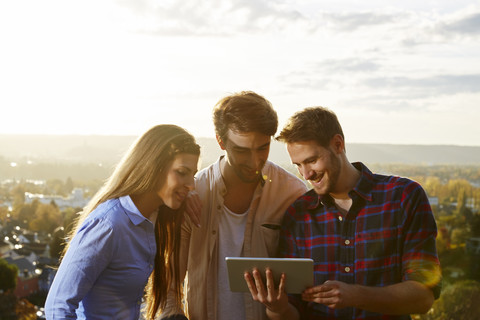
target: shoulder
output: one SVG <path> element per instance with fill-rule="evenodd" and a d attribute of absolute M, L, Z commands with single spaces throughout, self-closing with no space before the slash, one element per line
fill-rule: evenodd
<path fill-rule="evenodd" d="M 221 177 L 219 165 L 217 160 L 217 162 L 206 167 L 199 171 L 195 176 L 195 189 L 200 195 L 211 192 L 216 189 L 216 184 L 221 183 L 223 181 Z"/>
<path fill-rule="evenodd" d="M 404 192 L 404 191 L 408 192 L 412 192 L 418 190 L 418 191 L 423 190 L 422 186 L 417 182 L 409 178 L 399 176 L 391 175 L 373 174 L 373 179 L 375 182 L 375 190 L 390 190 L 394 191 L 396 190 Z"/>
<path fill-rule="evenodd" d="M 291 204 L 287 211 L 287 215 L 294 216 L 302 215 L 315 209 L 320 205 L 321 205 L 318 194 L 312 189 L 299 196 L 292 204 Z"/>
<path fill-rule="evenodd" d="M 122 206 L 118 198 L 114 198 L 106 201 L 98 205 L 90 214 L 85 221 L 86 222 L 100 226 L 104 226 L 112 229 L 121 226 L 125 225 L 126 218 L 128 219 Z"/>
<path fill-rule="evenodd" d="M 195 178 L 198 180 L 203 180 L 208 179 L 214 175 L 214 165 L 216 164 L 212 164 L 200 170 L 196 173 Z"/>
<path fill-rule="evenodd" d="M 288 183 L 292 183 L 295 185 L 302 186 L 306 189 L 305 184 L 302 180 L 292 173 L 288 171 L 276 164 L 270 161 L 267 161 L 264 167 L 263 173 L 265 179 L 274 179 L 280 182 Z"/>
<path fill-rule="evenodd" d="M 303 194 L 297 199 L 292 203 L 292 207 L 294 207 L 298 209 L 306 210 L 310 210 L 313 206 L 316 206 L 319 202 L 319 198 L 318 194 L 313 190 L 315 189 L 311 189 Z"/>
<path fill-rule="evenodd" d="M 372 198 L 380 201 L 397 202 L 403 207 L 408 208 L 425 206 L 429 204 L 428 197 L 424 189 L 418 182 L 406 177 L 391 175 L 384 175 L 374 174 L 374 179 L 375 183 L 372 192 Z"/>

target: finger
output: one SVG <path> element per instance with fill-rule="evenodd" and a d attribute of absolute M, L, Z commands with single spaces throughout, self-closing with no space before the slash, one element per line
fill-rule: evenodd
<path fill-rule="evenodd" d="M 286 293 L 285 290 L 286 281 L 286 277 L 285 273 L 282 273 L 280 279 L 280 281 L 278 291 L 278 299 L 279 299 L 281 295 Z"/>
<path fill-rule="evenodd" d="M 271 299 L 272 297 L 276 297 L 276 293 L 274 280 L 273 273 L 270 268 L 267 267 L 265 272 L 266 274 L 266 281 L 268 298 Z"/>
<path fill-rule="evenodd" d="M 259 294 L 260 295 L 264 297 L 268 296 L 267 295 L 267 293 L 265 287 L 260 271 L 256 268 L 254 268 L 252 272 L 255 282 L 256 287 Z"/>
<path fill-rule="evenodd" d="M 193 223 L 198 227 L 200 227 L 201 210 L 202 206 L 200 198 L 197 192 L 195 191 L 190 191 L 187 197 L 187 200 L 186 211 Z"/>
<path fill-rule="evenodd" d="M 326 292 L 331 290 L 331 287 L 327 285 L 323 284 L 324 285 L 320 285 L 308 288 L 303 292 L 306 294 L 315 294 L 321 292 Z"/>
<path fill-rule="evenodd" d="M 256 300 L 258 293 L 255 284 L 254 279 L 253 281 L 252 277 L 249 272 L 245 272 L 244 274 L 244 278 L 247 284 L 249 290 L 254 300 Z"/>
<path fill-rule="evenodd" d="M 185 212 L 193 223 L 198 227 L 199 226 L 199 222 L 197 214 L 195 210 L 189 202 L 189 200 L 187 197 L 187 203 L 185 208 Z"/>

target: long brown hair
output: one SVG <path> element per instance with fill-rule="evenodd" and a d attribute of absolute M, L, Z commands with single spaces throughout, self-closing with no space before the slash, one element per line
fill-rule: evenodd
<path fill-rule="evenodd" d="M 123 196 L 141 194 L 153 190 L 158 182 L 158 178 L 178 154 L 184 153 L 196 155 L 200 155 L 200 148 L 192 135 L 182 128 L 177 126 L 164 124 L 155 126 L 143 134 L 130 148 L 104 185 L 95 195 L 80 214 L 68 238 L 72 239 L 90 213 L 102 202 Z M 180 282 L 178 278 L 178 256 L 180 237 L 180 229 L 183 218 L 184 207 L 174 210 L 163 205 L 159 208 L 155 226 L 155 233 L 157 248 L 154 269 L 150 277 L 147 293 L 147 315 L 149 319 L 153 318 L 158 310 L 165 307 L 168 290 L 174 283 L 176 291 L 176 300 L 180 304 L 182 294 Z M 64 250 L 64 255 L 69 248 L 68 242 Z"/>

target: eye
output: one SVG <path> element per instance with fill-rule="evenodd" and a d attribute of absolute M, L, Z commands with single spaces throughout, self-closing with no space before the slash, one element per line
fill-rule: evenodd
<path fill-rule="evenodd" d="M 186 176 L 188 174 L 186 170 L 181 169 L 177 169 L 179 170 L 176 170 L 177 174 L 178 174 L 183 177 L 184 176 Z"/>

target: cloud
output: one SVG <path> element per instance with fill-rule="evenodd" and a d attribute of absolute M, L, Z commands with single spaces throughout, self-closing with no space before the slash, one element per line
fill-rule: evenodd
<path fill-rule="evenodd" d="M 480 35 L 480 12 L 476 12 L 478 13 L 471 14 L 452 21 L 441 22 L 437 27 L 437 30 L 442 33 L 448 34 L 471 35 Z"/>
<path fill-rule="evenodd" d="M 440 75 L 424 78 L 392 77 L 378 77 L 367 79 L 362 83 L 369 87 L 380 89 L 390 89 L 394 92 L 405 94 L 412 96 L 418 95 L 422 96 L 443 95 L 462 93 L 476 93 L 480 92 L 480 74 L 469 74 L 465 75 Z"/>
<path fill-rule="evenodd" d="M 413 46 L 429 44 L 444 43 L 449 43 L 454 40 L 469 40 L 478 41 L 478 37 L 480 34 L 480 13 L 477 8 L 476 11 L 468 10 L 456 12 L 450 15 L 445 15 L 433 18 L 429 17 L 420 16 L 415 19 L 415 24 L 419 26 L 411 30 L 415 32 L 409 32 L 409 36 L 402 39 L 402 44 L 406 46 Z"/>
<path fill-rule="evenodd" d="M 140 25 L 140 31 L 153 34 L 189 36 L 225 36 L 239 34 L 247 34 L 263 32 L 274 32 L 283 31 L 293 28 L 310 32 L 314 27 L 312 23 L 298 11 L 288 7 L 279 2 L 260 0 L 223 0 L 201 1 L 194 0 L 154 2 L 150 0 L 120 0 L 119 4 L 132 10 L 136 13 L 137 21 Z"/>
<path fill-rule="evenodd" d="M 351 59 L 328 59 L 323 61 L 322 63 L 318 64 L 318 68 L 326 72 L 331 73 L 360 73 L 376 71 L 380 68 L 380 65 L 370 60 L 366 60 L 357 58 L 353 58 Z"/>
<path fill-rule="evenodd" d="M 323 89 L 348 87 L 352 81 L 357 82 L 361 77 L 370 75 L 374 72 L 381 70 L 382 65 L 369 59 L 353 58 L 345 58 L 341 59 L 325 59 L 317 63 L 312 62 L 305 65 L 302 70 L 294 70 L 278 76 L 277 79 L 281 84 L 290 89 L 312 89 L 316 90 Z"/>
<path fill-rule="evenodd" d="M 366 27 L 374 27 L 384 25 L 392 25 L 408 18 L 408 14 L 403 12 L 390 13 L 386 13 L 370 11 L 363 12 L 332 13 L 324 13 L 322 16 L 329 26 L 339 31 L 345 31 L 349 32 Z"/>

